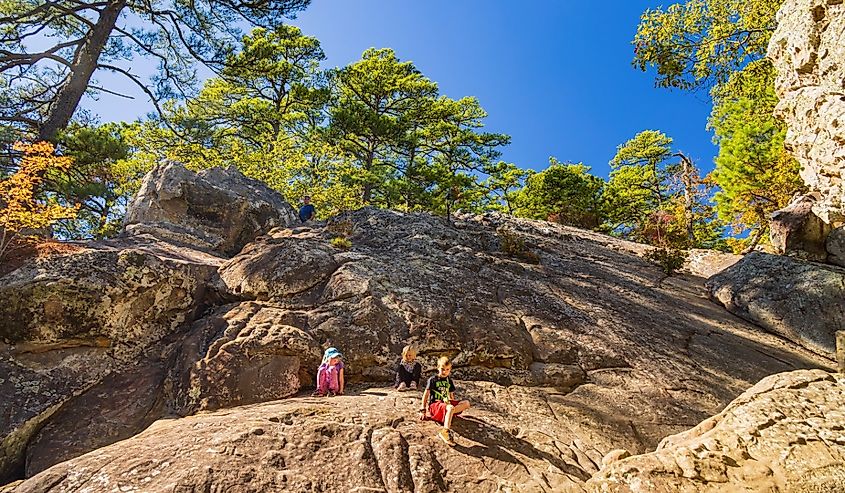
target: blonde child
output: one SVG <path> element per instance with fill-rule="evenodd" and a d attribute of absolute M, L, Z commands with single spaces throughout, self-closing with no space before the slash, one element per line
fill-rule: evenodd
<path fill-rule="evenodd" d="M 343 394 L 345 382 L 344 381 L 344 365 L 342 361 L 342 355 L 335 347 L 330 347 L 325 351 L 322 362 L 317 371 L 317 388 L 313 395 L 316 396 L 333 396 L 337 394 Z"/>
<path fill-rule="evenodd" d="M 408 345 L 402 349 L 402 356 L 397 368 L 395 379 L 395 388 L 399 391 L 403 391 L 408 389 L 415 390 L 418 388 L 422 369 L 420 363 L 415 361 L 416 355 L 416 351 L 412 346 Z"/>
<path fill-rule="evenodd" d="M 444 442 L 451 446 L 456 445 L 451 427 L 452 417 L 470 408 L 470 403 L 466 400 L 460 401 L 454 400 L 455 385 L 449 376 L 452 368 L 451 361 L 445 356 L 438 359 L 438 373 L 428 379 L 422 399 L 422 405 L 420 419 L 423 420 L 429 417 L 435 421 L 443 424 L 444 429 L 437 433 Z"/>

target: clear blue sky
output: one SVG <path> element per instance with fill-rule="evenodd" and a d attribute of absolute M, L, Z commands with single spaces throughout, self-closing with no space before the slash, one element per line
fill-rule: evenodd
<path fill-rule="evenodd" d="M 617 145 L 645 129 L 660 129 L 675 139 L 676 148 L 688 154 L 707 172 L 717 151 L 705 127 L 711 104 L 706 92 L 692 93 L 654 87 L 653 76 L 632 68 L 632 41 L 641 12 L 661 4 L 657 1 L 625 0 L 590 2 L 567 0 L 529 0 L 522 2 L 498 0 L 432 0 L 424 2 L 385 0 L 313 0 L 311 6 L 291 23 L 319 39 L 328 58 L 327 66 L 342 66 L 359 59 L 362 52 L 369 47 L 392 47 L 402 60 L 412 60 L 425 75 L 438 83 L 442 93 L 451 97 L 476 96 L 489 114 L 487 129 L 512 135 L 512 144 L 504 149 L 503 158 L 520 166 L 543 169 L 552 155 L 563 161 L 583 162 L 592 167 L 595 174 L 606 176 Z M 106 120 L 133 120 L 152 109 L 141 97 L 130 103 L 105 95 L 92 108 Z"/>

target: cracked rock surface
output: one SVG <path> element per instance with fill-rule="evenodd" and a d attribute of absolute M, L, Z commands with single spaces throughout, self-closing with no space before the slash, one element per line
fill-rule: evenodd
<path fill-rule="evenodd" d="M 663 439 L 655 452 L 611 462 L 587 483 L 587 490 L 593 492 L 710 492 L 735 491 L 833 492 L 845 490 L 845 377 L 819 370 L 802 370 L 767 377 L 729 404 L 724 411 L 704 421 L 692 429 Z"/>
<path fill-rule="evenodd" d="M 641 257 L 647 247 L 578 229 L 497 215 L 458 215 L 451 224 L 438 217 L 365 208 L 322 223 L 252 231 L 245 246 L 227 259 L 174 239 L 169 233 L 131 234 L 104 244 L 82 244 L 76 252 L 33 260 L 0 279 L 0 291 L 20 296 L 19 309 L 4 308 L 0 354 L 2 400 L 0 481 L 30 478 L 15 491 L 110 491 L 115 488 L 142 491 L 204 491 L 280 489 L 302 492 L 339 487 L 396 491 L 494 490 L 499 483 L 530 491 L 579 491 L 609 458 L 651 451 L 663 437 L 689 428 L 717 412 L 755 382 L 773 373 L 826 366 L 829 361 L 743 321 L 709 301 L 701 277 L 667 277 Z M 457 428 L 464 448 L 447 449 L 431 437 L 436 428 L 414 421 L 419 399 L 367 387 L 390 385 L 402 346 L 415 344 L 427 376 L 441 355 L 452 357 L 462 397 L 473 401 L 472 417 Z M 333 345 L 344 353 L 347 380 L 359 392 L 330 402 L 293 396 L 310 391 L 322 350 Z M 315 458 L 334 458 L 344 453 L 343 471 L 333 476 L 315 469 Z M 330 241 L 341 235 L 352 247 L 338 250 Z"/>

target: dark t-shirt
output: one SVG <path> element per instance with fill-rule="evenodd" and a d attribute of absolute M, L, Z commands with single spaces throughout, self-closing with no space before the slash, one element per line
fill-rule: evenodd
<path fill-rule="evenodd" d="M 454 391 L 456 388 L 450 376 L 444 378 L 434 375 L 427 380 L 426 388 L 430 393 L 428 405 L 435 401 L 443 401 L 448 402 L 449 398 L 449 393 Z"/>
<path fill-rule="evenodd" d="M 305 204 L 300 208 L 299 213 L 299 217 L 302 222 L 304 222 L 312 218 L 314 214 L 315 210 L 315 206 L 312 204 Z"/>

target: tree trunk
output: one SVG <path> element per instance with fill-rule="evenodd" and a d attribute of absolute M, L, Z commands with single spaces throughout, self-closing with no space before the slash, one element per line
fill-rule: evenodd
<path fill-rule="evenodd" d="M 101 12 L 96 24 L 90 29 L 75 53 L 69 78 L 60 89 L 55 100 L 51 106 L 47 119 L 41 126 L 39 130 L 39 140 L 54 141 L 58 132 L 66 127 L 76 110 L 82 97 L 87 89 L 91 78 L 98 65 L 99 58 L 108 40 L 120 14 L 126 5 L 126 0 L 110 0 Z"/>
<path fill-rule="evenodd" d="M 743 255 L 748 254 L 754 250 L 760 241 L 764 233 L 766 228 L 760 226 L 755 232 L 751 242 L 749 246 L 740 253 Z"/>
<path fill-rule="evenodd" d="M 682 153 L 679 152 L 675 154 L 682 160 L 683 169 L 681 178 L 684 189 L 684 211 L 687 234 L 687 239 L 691 248 L 694 244 L 695 238 L 693 224 L 693 211 L 694 201 L 692 192 L 695 170 L 692 161 Z"/>

